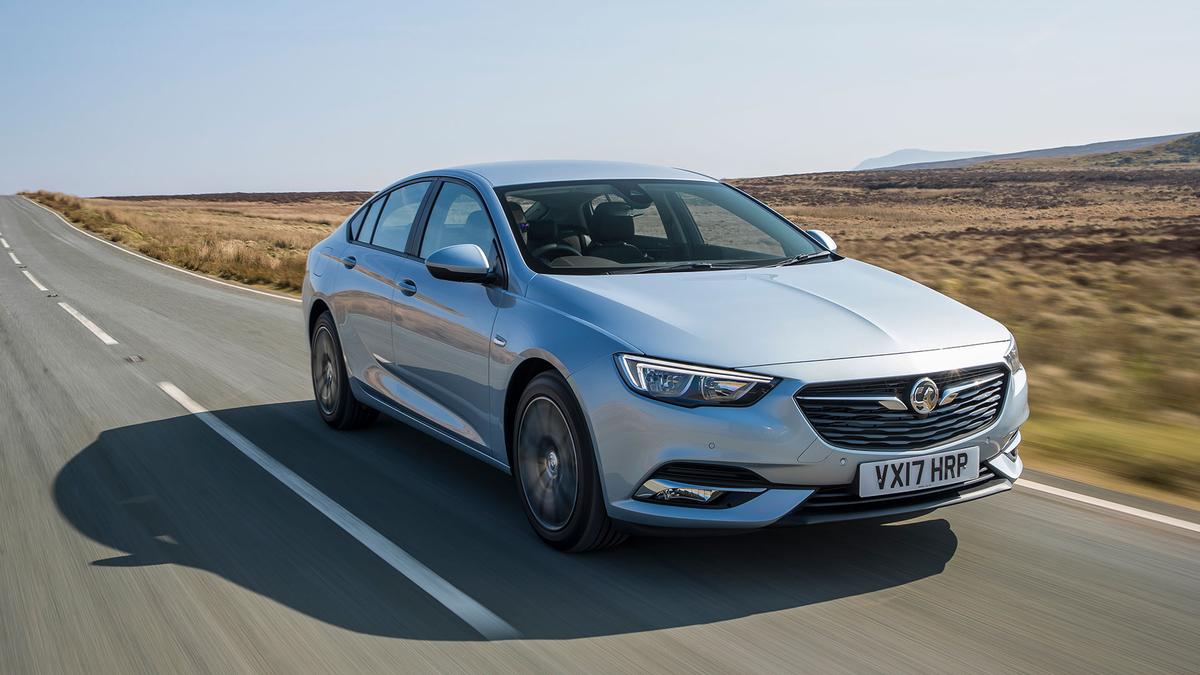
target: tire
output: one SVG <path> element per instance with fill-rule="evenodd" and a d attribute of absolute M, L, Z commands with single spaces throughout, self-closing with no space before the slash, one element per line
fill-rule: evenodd
<path fill-rule="evenodd" d="M 350 430 L 368 425 L 378 417 L 378 411 L 364 405 L 355 399 L 350 388 L 340 340 L 331 314 L 327 310 L 317 319 L 310 337 L 310 359 L 315 402 L 322 419 L 330 426 L 339 430 Z"/>
<path fill-rule="evenodd" d="M 593 445 L 580 408 L 563 378 L 555 372 L 546 372 L 537 376 L 528 384 L 519 401 L 510 441 L 513 453 L 513 474 L 520 504 L 533 529 L 544 542 L 557 549 L 568 552 L 582 552 L 606 548 L 621 543 L 626 538 L 606 512 Z"/>

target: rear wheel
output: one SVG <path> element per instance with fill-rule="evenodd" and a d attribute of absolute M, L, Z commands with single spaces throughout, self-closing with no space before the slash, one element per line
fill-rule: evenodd
<path fill-rule="evenodd" d="M 521 505 L 535 532 L 549 545 L 564 551 L 581 552 L 614 546 L 627 538 L 607 515 L 592 444 L 579 407 L 563 378 L 556 373 L 548 372 L 537 376 L 529 383 L 520 400 L 513 432 L 513 471 Z"/>
<path fill-rule="evenodd" d="M 332 316 L 327 310 L 318 318 L 313 330 L 310 346 L 313 387 L 317 406 L 323 420 L 332 427 L 341 430 L 358 428 L 369 424 L 377 418 L 378 411 L 363 405 L 355 399 L 350 389 L 341 347 Z"/>

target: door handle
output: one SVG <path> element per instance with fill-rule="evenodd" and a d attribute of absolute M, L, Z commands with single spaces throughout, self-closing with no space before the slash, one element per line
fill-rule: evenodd
<path fill-rule="evenodd" d="M 349 256 L 343 259 L 343 264 L 347 269 L 351 269 L 355 267 L 357 263 L 355 256 Z"/>
<path fill-rule="evenodd" d="M 407 296 L 414 296 L 417 292 L 417 287 L 414 281 L 410 279 L 404 279 L 399 284 L 400 291 Z"/>

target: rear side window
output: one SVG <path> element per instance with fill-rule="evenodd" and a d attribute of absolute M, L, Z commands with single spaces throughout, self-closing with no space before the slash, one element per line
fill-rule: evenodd
<path fill-rule="evenodd" d="M 628 205 L 628 214 L 633 217 L 635 229 L 635 235 L 662 238 L 667 238 L 667 232 L 662 218 L 659 213 L 657 206 L 652 202 L 642 208 L 632 205 Z M 618 194 L 607 193 L 593 199 L 590 203 L 592 214 L 600 204 L 613 202 L 625 204 L 626 200 Z"/>
<path fill-rule="evenodd" d="M 405 252 L 410 233 L 424 197 L 429 187 L 429 182 L 420 182 L 401 187 L 389 193 L 386 203 L 379 218 L 371 243 L 378 246 L 401 252 Z"/>
<path fill-rule="evenodd" d="M 372 232 L 381 207 L 386 197 L 376 199 L 364 212 L 365 214 L 357 230 L 355 239 L 364 242 L 370 242 Z"/>
<path fill-rule="evenodd" d="M 364 220 L 367 209 L 363 208 L 358 210 L 350 220 L 347 226 L 350 238 L 358 240 L 362 224 Z"/>
<path fill-rule="evenodd" d="M 749 221 L 724 207 L 696 194 L 681 191 L 679 197 L 688 210 L 705 244 L 759 252 L 773 256 L 783 256 L 787 254 L 782 244 L 769 233 L 757 227 Z"/>

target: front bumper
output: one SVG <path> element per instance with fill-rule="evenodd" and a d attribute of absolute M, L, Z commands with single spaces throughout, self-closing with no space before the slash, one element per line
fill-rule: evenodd
<path fill-rule="evenodd" d="M 710 529 L 750 529 L 773 525 L 815 523 L 916 513 L 1009 490 L 1022 471 L 1017 430 L 1028 416 L 1026 371 L 1012 374 L 1000 414 L 991 425 L 965 438 L 919 451 L 881 452 L 834 447 L 818 436 L 791 397 L 806 383 L 924 374 L 1002 362 L 1007 342 L 927 352 L 763 367 L 747 369 L 785 379 L 757 404 L 742 408 L 703 407 L 688 409 L 648 399 L 627 390 L 611 363 L 598 362 L 573 374 L 570 381 L 586 413 L 595 446 L 609 515 L 617 520 L 647 527 Z M 895 496 L 860 499 L 850 492 L 861 463 L 917 456 L 972 446 L 980 447 L 981 475 L 990 478 L 966 484 Z M 744 467 L 765 479 L 765 489 L 752 498 L 724 509 L 635 500 L 635 491 L 663 465 L 682 462 Z"/>

